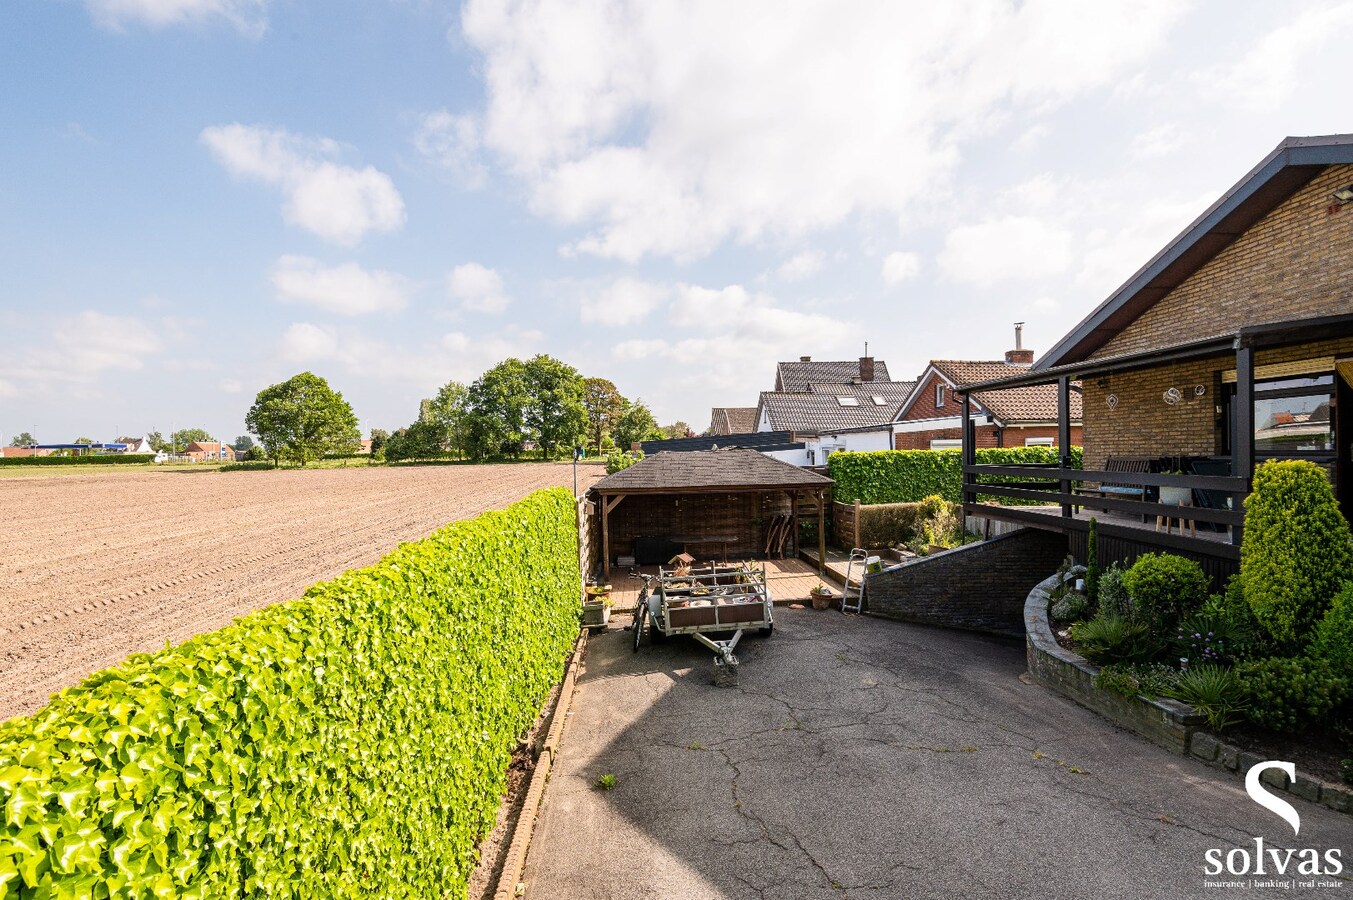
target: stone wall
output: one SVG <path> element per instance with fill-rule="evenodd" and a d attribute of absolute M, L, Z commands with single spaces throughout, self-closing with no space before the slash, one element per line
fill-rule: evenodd
<path fill-rule="evenodd" d="M 865 610 L 872 615 L 903 621 L 1023 637 L 1023 608 L 1030 589 L 1058 566 L 1067 553 L 1066 535 L 1033 529 L 1024 529 L 989 540 L 961 547 L 870 576 L 867 581 Z"/>

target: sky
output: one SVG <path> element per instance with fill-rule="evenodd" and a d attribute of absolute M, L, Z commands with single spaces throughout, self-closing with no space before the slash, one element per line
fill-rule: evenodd
<path fill-rule="evenodd" d="M 442 383 L 472 379 L 502 358 L 549 353 L 649 404 L 661 421 L 706 426 L 711 406 L 751 406 L 772 384 L 777 359 L 877 357 L 897 379 L 917 376 L 930 358 L 1000 358 L 1023 320 L 1026 346 L 1046 350 L 1287 136 L 1348 132 L 1353 2 L 848 2 L 439 2 L 416 0 L 13 0 L 0 4 L 0 438 L 28 430 L 44 442 L 199 427 L 232 440 L 258 390 L 307 369 L 323 376 L 352 403 L 364 430 L 405 426 Z"/>

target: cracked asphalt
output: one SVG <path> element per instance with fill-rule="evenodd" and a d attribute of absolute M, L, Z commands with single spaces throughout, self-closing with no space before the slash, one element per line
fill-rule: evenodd
<path fill-rule="evenodd" d="M 985 637 L 827 612 L 783 610 L 772 638 L 744 637 L 738 688 L 714 688 L 710 653 L 686 638 L 631 653 L 629 632 L 613 630 L 590 641 L 564 742 L 549 785 L 524 878 L 529 900 L 754 898 L 770 900 L 966 897 L 1019 898 L 1116 898 L 1287 895 L 1345 896 L 1351 888 L 1232 889 L 1204 886 L 1204 851 L 1249 847 L 1262 835 L 1266 846 L 1353 850 L 1353 818 L 1295 800 L 1303 822 L 1298 839 L 1281 819 L 1249 800 L 1240 779 L 1167 752 L 1036 685 L 1026 684 L 1023 646 Z M 603 773 L 616 776 L 610 792 L 595 786 Z"/>

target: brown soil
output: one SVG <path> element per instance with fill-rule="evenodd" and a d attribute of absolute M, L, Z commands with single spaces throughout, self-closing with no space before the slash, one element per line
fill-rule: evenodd
<path fill-rule="evenodd" d="M 479 861 L 468 882 L 467 900 L 491 900 L 497 890 L 504 863 L 522 813 L 525 800 L 541 747 L 546 738 L 559 697 L 560 685 L 555 685 L 534 724 L 521 739 L 509 765 L 507 775 L 507 786 L 499 807 L 497 821 L 493 830 L 478 846 Z"/>
<path fill-rule="evenodd" d="M 300 595 L 311 584 L 373 562 L 401 542 L 421 538 L 444 524 L 505 506 L 540 486 L 572 486 L 572 466 L 565 464 L 344 468 L 304 471 L 203 472 L 159 471 L 13 479 L 0 482 L 0 501 L 5 528 L 0 533 L 0 719 L 37 710 L 51 694 L 134 653 L 152 651 L 220 627 L 257 608 Z M 596 466 L 578 467 L 579 490 L 584 490 L 604 473 Z"/>

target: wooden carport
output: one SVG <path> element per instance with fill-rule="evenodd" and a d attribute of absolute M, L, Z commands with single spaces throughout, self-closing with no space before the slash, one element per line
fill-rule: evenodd
<path fill-rule="evenodd" d="M 825 509 L 832 479 L 747 449 L 659 453 L 598 481 L 589 492 L 600 512 L 603 570 L 608 579 L 616 551 L 635 547 L 641 537 L 671 540 L 679 544 L 718 544 L 725 555 L 731 550 L 745 559 L 762 556 L 766 511 L 784 504 L 796 550 L 801 500 L 815 500 L 820 562 L 825 559 Z M 618 518 L 623 519 L 619 532 L 612 532 Z M 629 497 L 630 507 L 620 506 Z"/>

